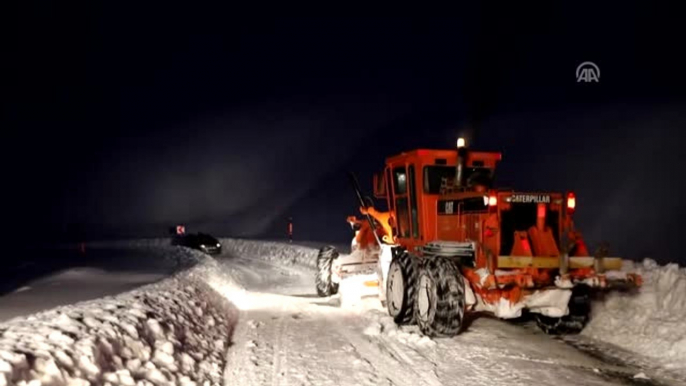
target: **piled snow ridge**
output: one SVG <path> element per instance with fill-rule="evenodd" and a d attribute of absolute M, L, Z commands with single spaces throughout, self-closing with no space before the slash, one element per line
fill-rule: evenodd
<path fill-rule="evenodd" d="M 642 275 L 644 283 L 637 293 L 608 293 L 601 302 L 593 305 L 593 312 L 591 320 L 583 333 L 594 338 L 611 343 L 623 348 L 649 357 L 668 369 L 686 372 L 686 268 L 681 268 L 676 264 L 661 266 L 651 259 L 646 259 L 639 265 L 625 264 L 627 270 L 634 270 Z"/>
<path fill-rule="evenodd" d="M 160 282 L 123 294 L 58 308 L 0 324 L 0 386 L 37 384 L 46 385 L 197 385 L 213 385 L 221 383 L 226 353 L 238 315 L 237 309 L 215 290 L 215 286 L 233 285 L 230 278 L 223 278 L 215 260 L 205 257 L 197 266 Z"/>
<path fill-rule="evenodd" d="M 309 268 L 316 268 L 316 258 L 319 250 L 310 247 L 300 246 L 278 242 L 260 241 L 240 239 L 221 239 L 223 249 L 231 255 L 252 258 L 256 258 L 279 264 L 288 265 L 297 265 Z"/>

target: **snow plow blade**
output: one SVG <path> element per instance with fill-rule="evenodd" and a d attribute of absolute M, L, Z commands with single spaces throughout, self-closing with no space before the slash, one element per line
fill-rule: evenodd
<path fill-rule="evenodd" d="M 376 272 L 378 265 L 378 258 L 372 254 L 365 254 L 360 252 L 347 255 L 341 255 L 333 264 L 334 281 L 339 281 L 347 277 L 357 275 L 363 275 Z"/>
<path fill-rule="evenodd" d="M 498 256 L 497 267 L 503 269 L 525 269 L 529 268 L 548 269 L 559 269 L 561 274 L 558 286 L 567 286 L 573 283 L 583 284 L 597 288 L 612 288 L 617 289 L 638 287 L 643 283 L 640 275 L 622 271 L 623 259 L 619 257 L 607 257 L 599 258 L 588 256 L 558 257 L 536 256 Z M 559 284 L 560 282 L 568 284 Z"/>
<path fill-rule="evenodd" d="M 498 256 L 497 268 L 541 268 L 552 269 L 561 267 L 561 257 L 532 256 Z M 590 256 L 576 257 L 569 257 L 568 269 L 594 268 L 596 258 Z M 622 267 L 622 259 L 618 257 L 606 257 L 601 259 L 602 263 L 602 269 L 606 271 L 615 270 L 619 271 Z"/>
<path fill-rule="evenodd" d="M 344 277 L 340 282 L 339 292 L 340 296 L 340 303 L 342 307 L 347 307 L 359 305 L 365 298 L 373 298 L 377 299 L 379 295 L 379 282 L 375 273 L 371 274 L 358 274 Z"/>
<path fill-rule="evenodd" d="M 360 253 L 341 256 L 340 260 L 334 265 L 334 272 L 335 279 L 339 284 L 339 291 L 341 298 L 341 306 L 347 306 L 359 304 L 363 298 L 372 297 L 378 297 L 379 293 L 379 284 L 377 272 L 378 262 L 375 255 L 368 256 L 360 258 Z"/>

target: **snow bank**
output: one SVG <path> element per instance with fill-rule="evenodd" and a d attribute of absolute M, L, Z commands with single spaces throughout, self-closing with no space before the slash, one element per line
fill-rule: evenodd
<path fill-rule="evenodd" d="M 262 260 L 285 265 L 297 265 L 309 268 L 316 268 L 316 258 L 318 253 L 318 249 L 278 242 L 273 242 L 237 239 L 222 239 L 221 241 L 224 251 L 230 255 L 251 258 L 258 258 Z"/>
<path fill-rule="evenodd" d="M 230 278 L 223 277 L 216 261 L 198 252 L 182 248 L 174 248 L 177 254 L 184 254 L 184 261 L 195 261 L 198 265 L 160 282 L 119 295 L 57 308 L 27 317 L 0 324 L 0 386 L 11 384 L 74 385 L 101 384 L 144 385 L 212 385 L 221 383 L 226 353 L 238 314 L 237 309 L 215 290 L 215 286 L 234 286 Z"/>
<path fill-rule="evenodd" d="M 676 263 L 660 267 L 654 260 L 646 259 L 640 264 L 625 263 L 627 270 L 634 270 L 643 276 L 644 283 L 637 294 L 615 292 L 607 294 L 603 300 L 594 304 L 592 317 L 588 326 L 584 329 L 583 334 L 608 342 L 651 358 L 666 368 L 686 372 L 686 268 L 680 268 Z"/>

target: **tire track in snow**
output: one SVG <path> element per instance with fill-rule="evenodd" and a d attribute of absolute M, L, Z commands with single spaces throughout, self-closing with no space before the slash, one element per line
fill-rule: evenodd
<path fill-rule="evenodd" d="M 287 328 L 285 313 L 285 307 L 274 309 L 274 312 L 266 313 L 262 310 L 247 310 L 241 311 L 240 318 L 235 333 L 235 343 L 229 348 L 227 366 L 225 373 L 225 384 L 264 385 L 285 385 L 284 381 L 286 373 L 283 369 L 287 369 L 287 363 L 286 358 L 288 354 L 287 346 L 284 342 Z M 246 303 L 258 303 L 272 300 L 265 300 L 279 295 L 272 295 L 256 293 L 246 293 Z"/>
<path fill-rule="evenodd" d="M 501 384 L 514 385 L 549 385 L 554 386 L 563 384 L 606 385 L 615 385 L 626 384 L 626 380 L 609 378 L 592 367 L 599 362 L 581 356 L 562 345 L 551 340 L 546 336 L 534 335 L 501 321 L 486 319 L 472 325 L 471 329 L 454 339 L 437 339 L 437 350 L 444 357 L 440 359 L 438 371 L 440 378 L 445 380 L 460 379 L 460 384 L 481 385 Z"/>
<path fill-rule="evenodd" d="M 665 369 L 653 366 L 648 359 L 639 357 L 611 344 L 590 340 L 585 337 L 580 335 L 574 336 L 563 336 L 554 338 L 576 349 L 585 354 L 598 359 L 604 364 L 600 370 L 603 373 L 616 378 L 625 379 L 627 384 L 636 385 L 649 385 L 653 386 L 674 385 L 681 385 L 686 384 L 686 379 L 678 374 L 672 373 Z M 633 376 L 640 373 L 647 374 L 647 378 L 635 378 Z"/>
<path fill-rule="evenodd" d="M 271 386 L 288 385 L 287 368 L 288 345 L 283 344 L 286 332 L 286 328 L 288 316 L 285 315 L 287 310 L 284 301 L 280 308 L 281 311 L 277 317 L 276 321 L 277 325 L 274 329 L 275 333 L 273 339 L 274 344 L 272 348 L 273 350 L 273 357 L 272 361 L 273 365 L 272 378 Z M 282 371 L 282 368 L 287 369 Z"/>
<path fill-rule="evenodd" d="M 257 384 L 254 376 L 247 379 L 244 374 L 251 375 L 255 373 L 243 370 L 251 367 L 249 351 L 244 347 L 249 343 L 239 339 L 238 341 L 234 340 L 229 347 L 227 355 L 227 365 L 224 372 L 224 380 L 225 384 L 232 384 L 231 380 L 241 379 L 245 379 L 251 384 Z M 248 336 L 246 324 L 240 321 L 245 319 L 246 313 L 242 310 L 239 314 L 239 322 L 234 331 L 234 337 L 243 337 Z"/>
<path fill-rule="evenodd" d="M 392 347 L 379 340 L 376 344 L 361 333 L 360 323 L 350 323 L 350 318 L 339 318 L 330 318 L 332 324 L 337 326 L 336 331 L 343 336 L 352 346 L 378 373 L 391 381 L 394 385 L 401 386 L 413 386 L 417 385 L 434 386 L 440 386 L 442 383 L 433 372 L 420 372 L 416 371 L 415 362 L 407 357 L 407 355 L 400 354 L 403 350 L 396 347 Z M 358 327 L 360 331 L 351 331 L 349 326 Z"/>
<path fill-rule="evenodd" d="M 438 386 L 443 385 L 437 374 L 436 367 L 437 367 L 436 360 L 425 355 L 416 349 L 403 344 L 387 337 L 383 337 L 380 341 L 382 342 L 384 347 L 389 351 L 390 355 L 400 358 L 404 362 L 410 365 L 414 372 L 422 376 L 424 381 L 433 386 Z"/>

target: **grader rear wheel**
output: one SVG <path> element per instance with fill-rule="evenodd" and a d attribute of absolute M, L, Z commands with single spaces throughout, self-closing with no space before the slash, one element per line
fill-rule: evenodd
<path fill-rule="evenodd" d="M 536 321 L 539 328 L 547 334 L 551 335 L 570 334 L 576 334 L 582 331 L 589 319 L 590 309 L 590 288 L 585 285 L 577 285 L 572 291 L 572 295 L 568 304 L 569 314 L 563 317 L 549 317 L 538 314 L 536 316 Z"/>

